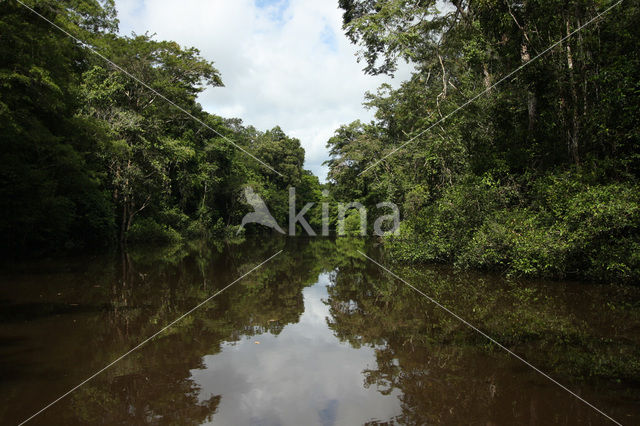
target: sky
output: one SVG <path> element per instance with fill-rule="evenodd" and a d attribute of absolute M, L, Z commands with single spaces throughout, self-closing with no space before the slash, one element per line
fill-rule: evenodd
<path fill-rule="evenodd" d="M 299 139 L 306 152 L 305 166 L 324 181 L 327 169 L 321 164 L 328 159 L 326 142 L 338 127 L 358 119 L 369 122 L 374 113 L 362 107 L 365 91 L 375 91 L 384 81 L 396 86 L 409 74 L 409 67 L 401 67 L 395 78 L 365 75 L 356 57 L 357 47 L 351 44 L 342 31 L 342 12 L 333 0 L 116 0 L 120 23 L 120 33 L 124 35 L 154 33 L 158 39 L 173 40 L 186 47 L 197 46 L 204 58 L 213 62 L 221 74 L 225 87 L 207 88 L 198 99 L 206 111 L 227 118 L 237 117 L 263 131 L 279 125 L 288 135 Z"/>

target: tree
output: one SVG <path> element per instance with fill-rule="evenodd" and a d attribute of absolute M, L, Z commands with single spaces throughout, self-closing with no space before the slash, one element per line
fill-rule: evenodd
<path fill-rule="evenodd" d="M 383 85 L 376 94 L 367 94 L 365 105 L 375 109 L 375 122 L 365 126 L 357 123 L 339 128 L 328 144 L 332 157 L 328 164 L 333 192 L 372 205 L 387 198 L 404 207 L 405 220 L 401 237 L 393 239 L 391 250 L 404 260 L 445 261 L 478 265 L 520 273 L 562 276 L 567 269 L 559 259 L 579 259 L 570 269 L 597 279 L 627 279 L 640 273 L 637 257 L 638 227 L 627 227 L 625 218 L 608 224 L 610 239 L 600 239 L 600 213 L 587 214 L 590 238 L 597 240 L 597 247 L 581 242 L 551 244 L 542 235 L 566 235 L 570 215 L 582 210 L 577 200 L 591 199 L 596 192 L 608 200 L 612 193 L 624 194 L 620 200 L 633 216 L 637 200 L 629 195 L 638 188 L 638 120 L 637 107 L 640 81 L 638 48 L 640 15 L 636 3 L 624 8 L 596 1 L 521 1 L 445 2 L 402 0 L 341 0 L 345 33 L 361 47 L 360 58 L 366 60 L 366 74 L 393 73 L 401 59 L 415 66 L 411 78 L 395 90 Z M 564 217 L 540 197 L 552 188 L 562 191 L 576 210 Z M 508 228 L 510 223 L 527 223 L 534 231 L 521 232 L 515 241 L 495 230 Z M 577 191 L 561 189 L 551 182 L 570 182 Z M 625 229 L 625 243 L 617 236 L 622 225 Z"/>
<path fill-rule="evenodd" d="M 3 212 L 0 228 L 4 248 L 21 251 L 29 247 L 46 248 L 87 244 L 98 245 L 108 244 L 113 222 L 109 199 L 102 189 L 102 176 L 90 153 L 94 141 L 92 133 L 95 122 L 77 116 L 79 105 L 76 94 L 80 74 L 87 64 L 87 53 L 61 32 L 52 31 L 49 24 L 12 0 L 0 4 L 0 23 L 3 41 L 0 51 L 0 116 L 0 146 L 3 153 L 0 163 L 0 207 Z M 117 25 L 107 8 L 103 9 L 99 3 L 92 1 L 59 2 L 43 1 L 33 6 L 48 18 L 73 31 L 88 27 L 104 32 L 113 31 Z M 99 15 L 94 19 L 85 13 L 91 10 Z"/>

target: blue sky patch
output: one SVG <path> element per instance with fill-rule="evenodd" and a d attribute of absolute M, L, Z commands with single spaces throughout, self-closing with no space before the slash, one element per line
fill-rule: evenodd
<path fill-rule="evenodd" d="M 325 45 L 329 50 L 333 52 L 337 52 L 337 42 L 336 35 L 334 31 L 328 23 L 325 23 L 324 27 L 320 35 L 320 39 L 323 45 Z"/>
<path fill-rule="evenodd" d="M 270 19 L 275 22 L 284 22 L 284 15 L 285 11 L 289 8 L 289 0 L 255 0 L 255 4 L 257 8 L 264 10 L 268 15 Z"/>

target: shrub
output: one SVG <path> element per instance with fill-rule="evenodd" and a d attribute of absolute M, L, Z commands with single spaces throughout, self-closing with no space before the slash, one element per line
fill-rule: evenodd
<path fill-rule="evenodd" d="M 344 233 L 347 236 L 360 236 L 362 231 L 361 230 L 361 217 L 357 209 L 351 209 L 346 212 L 343 225 Z"/>
<path fill-rule="evenodd" d="M 547 176 L 532 183 L 529 202 L 514 203 L 520 196 L 514 192 L 514 186 L 502 187 L 492 180 L 469 179 L 448 189 L 441 198 L 428 206 L 416 217 L 402 223 L 400 234 L 385 240 L 391 254 L 396 260 L 413 262 L 420 261 L 452 261 L 458 266 L 502 271 L 519 276 L 565 277 L 569 275 L 593 280 L 631 282 L 640 280 L 640 186 L 631 183 L 587 184 L 578 176 L 567 173 Z"/>
<path fill-rule="evenodd" d="M 127 241 L 134 243 L 174 243 L 182 240 L 180 233 L 168 225 L 159 224 L 151 218 L 147 218 L 141 217 L 136 220 L 127 234 Z"/>
<path fill-rule="evenodd" d="M 567 254 L 566 231 L 560 223 L 548 228 L 544 226 L 536 213 L 528 209 L 515 209 L 510 211 L 502 211 L 487 220 L 475 233 L 456 260 L 457 266 L 506 271 L 511 274 L 529 276 L 565 276 L 566 260 Z"/>
<path fill-rule="evenodd" d="M 640 233 L 640 206 L 637 186 L 616 184 L 589 186 L 581 186 L 557 181 L 546 187 L 535 208 L 521 209 L 500 212 L 488 220 L 478 229 L 457 260 L 458 265 L 503 270 L 515 275 L 558 277 L 574 275 L 597 280 L 619 280 L 628 281 L 640 279 L 640 247 L 638 242 Z"/>
<path fill-rule="evenodd" d="M 485 218 L 511 203 L 517 194 L 513 186 L 500 184 L 489 176 L 481 177 L 469 176 L 459 183 L 447 188 L 439 199 L 424 208 L 416 215 L 401 225 L 399 235 L 387 237 L 387 244 L 394 258 L 403 261 L 442 262 L 453 261 L 462 251 L 472 237 L 476 229 L 483 224 Z"/>

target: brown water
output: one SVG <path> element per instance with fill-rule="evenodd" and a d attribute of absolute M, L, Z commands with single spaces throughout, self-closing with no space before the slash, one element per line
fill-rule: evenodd
<path fill-rule="evenodd" d="M 364 250 L 416 286 L 514 350 L 622 424 L 640 424 L 640 288 L 553 282 L 519 282 L 488 275 L 454 273 L 446 268 L 402 267 L 392 264 L 376 244 L 356 239 L 272 239 L 233 245 L 214 244 L 135 251 L 122 256 L 90 257 L 5 266 L 0 282 L 0 424 L 18 424 L 188 310 L 281 249 L 282 253 L 162 334 L 33 419 L 29 424 L 211 424 L 230 425 L 479 424 L 611 424 L 604 416 L 495 346 L 363 257 L 356 250 Z"/>

